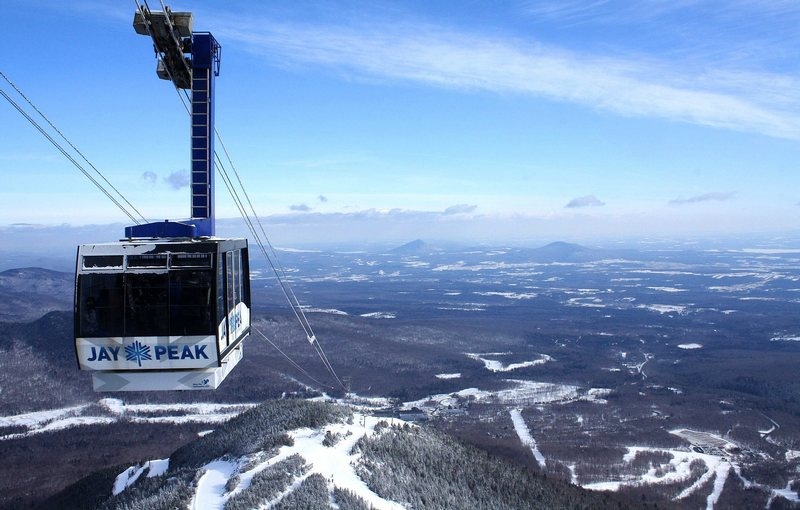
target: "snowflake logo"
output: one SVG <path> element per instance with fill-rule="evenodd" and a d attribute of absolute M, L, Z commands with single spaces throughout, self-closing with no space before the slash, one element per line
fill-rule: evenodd
<path fill-rule="evenodd" d="M 134 343 L 125 347 L 126 357 L 126 361 L 136 361 L 140 367 L 143 360 L 151 360 L 150 350 L 150 346 L 143 344 L 136 340 Z"/>

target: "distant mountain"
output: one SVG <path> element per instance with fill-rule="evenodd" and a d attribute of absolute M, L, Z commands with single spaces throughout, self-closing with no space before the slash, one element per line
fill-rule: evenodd
<path fill-rule="evenodd" d="M 418 239 L 402 245 L 391 250 L 391 253 L 402 254 L 410 254 L 408 255 L 417 254 L 428 253 L 432 251 L 432 247 L 427 243 L 419 239 Z"/>
<path fill-rule="evenodd" d="M 588 262 L 598 260 L 613 258 L 629 258 L 636 257 L 638 254 L 635 250 L 607 249 L 592 248 L 577 244 L 560 241 L 557 241 L 546 245 L 542 247 L 531 250 L 530 254 L 535 261 L 540 262 Z"/>
<path fill-rule="evenodd" d="M 0 354 L 3 360 L 3 369 L 0 373 L 0 413 L 6 415 L 77 403 L 93 395 L 90 380 L 87 373 L 78 371 L 75 355 L 71 312 L 53 311 L 32 322 L 24 323 L 0 322 Z"/>
<path fill-rule="evenodd" d="M 323 509 L 335 507 L 345 510 L 409 508 L 422 509 L 513 509 L 638 507 L 614 495 L 590 492 L 559 480 L 545 478 L 521 466 L 507 462 L 431 429 L 402 423 L 393 425 L 378 418 L 357 413 L 345 406 L 301 400 L 276 400 L 262 404 L 222 424 L 218 429 L 179 448 L 167 459 L 154 459 L 126 468 L 106 469 L 78 482 L 44 503 L 41 508 L 123 508 L 131 510 L 157 508 L 224 508 L 230 510 L 270 507 L 280 509 Z"/>
<path fill-rule="evenodd" d="M 30 268 L 13 269 L 0 272 L 0 321 L 13 322 L 23 322 L 37 319 L 48 312 L 58 310 L 64 311 L 72 309 L 73 301 L 74 278 L 73 274 L 38 268 Z"/>

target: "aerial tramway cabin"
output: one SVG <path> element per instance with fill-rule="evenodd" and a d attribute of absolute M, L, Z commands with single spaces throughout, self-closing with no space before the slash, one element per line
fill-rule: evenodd
<path fill-rule="evenodd" d="M 145 4 L 135 14 L 134 27 L 137 33 L 151 36 L 158 56 L 157 74 L 181 89 L 191 88 L 191 219 L 140 224 L 125 228 L 125 238 L 117 242 L 80 245 L 77 252 L 75 298 L 75 351 L 80 369 L 92 371 L 94 390 L 99 391 L 130 391 L 216 389 L 242 358 L 242 342 L 250 333 L 250 287 L 247 239 L 215 237 L 214 208 L 214 78 L 219 72 L 220 46 L 209 32 L 191 32 L 192 14 L 150 11 Z"/>

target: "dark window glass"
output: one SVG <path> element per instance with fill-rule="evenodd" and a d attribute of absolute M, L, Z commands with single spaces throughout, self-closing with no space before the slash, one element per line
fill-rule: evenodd
<path fill-rule="evenodd" d="M 225 294 L 225 288 L 224 284 L 225 278 L 225 273 L 223 272 L 224 262 L 224 255 L 220 254 L 218 257 L 218 271 L 216 271 L 217 285 L 216 291 L 217 305 L 217 314 L 215 327 L 217 327 L 220 322 L 226 321 Z M 227 328 L 227 324 L 223 327 Z M 226 328 L 224 332 L 228 332 Z"/>
<path fill-rule="evenodd" d="M 210 268 L 212 259 L 210 253 L 177 253 L 171 255 L 171 267 L 187 267 Z"/>
<path fill-rule="evenodd" d="M 236 273 L 237 278 L 236 285 L 236 304 L 241 303 L 243 299 L 243 276 L 242 257 L 242 253 L 239 249 L 235 253 L 235 257 L 237 261 L 237 269 Z"/>
<path fill-rule="evenodd" d="M 227 262 L 226 260 L 227 280 L 227 307 L 229 312 L 234 309 L 235 303 L 235 287 L 234 283 L 235 275 L 235 261 L 233 252 L 227 252 L 226 254 Z"/>
<path fill-rule="evenodd" d="M 125 332 L 126 336 L 160 336 L 169 334 L 168 291 L 168 274 L 137 273 L 127 273 L 126 278 L 126 319 Z"/>
<path fill-rule="evenodd" d="M 122 336 L 124 323 L 123 316 L 123 276 L 121 272 L 114 274 L 84 274 L 79 277 L 79 335 L 86 338 L 95 337 Z"/>
<path fill-rule="evenodd" d="M 123 264 L 123 255 L 92 255 L 90 256 L 83 256 L 83 268 L 87 269 L 96 268 L 113 268 L 115 267 L 122 268 Z"/>
<path fill-rule="evenodd" d="M 214 334 L 212 315 L 214 303 L 212 296 L 213 284 L 213 272 L 206 270 L 183 270 L 170 272 L 170 334 L 175 335 L 187 335 Z"/>
<path fill-rule="evenodd" d="M 134 268 L 137 267 L 167 267 L 167 254 L 158 254 L 156 255 L 129 255 L 127 258 L 128 267 Z"/>

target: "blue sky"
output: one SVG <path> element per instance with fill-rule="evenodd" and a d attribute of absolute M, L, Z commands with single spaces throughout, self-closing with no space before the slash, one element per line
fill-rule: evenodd
<path fill-rule="evenodd" d="M 793 1 L 561 1 L 497 2 L 168 2 L 172 9 L 195 13 L 195 29 L 212 31 L 223 46 L 222 69 L 217 84 L 217 125 L 258 210 L 278 232 L 303 231 L 302 236 L 431 237 L 476 241 L 497 240 L 797 231 L 800 226 L 800 61 L 796 57 L 796 28 L 800 22 L 800 5 Z M 182 218 L 188 209 L 188 190 L 181 186 L 188 167 L 188 119 L 170 83 L 157 79 L 151 44 L 131 29 L 134 2 L 10 0 L 5 3 L 3 29 L 6 45 L 0 69 L 32 99 L 149 219 Z M 0 223 L 74 224 L 125 222 L 125 218 L 4 101 L 0 103 L 0 165 L 6 178 L 0 190 Z M 231 218 L 237 214 L 224 189 L 218 191 L 218 216 Z"/>

